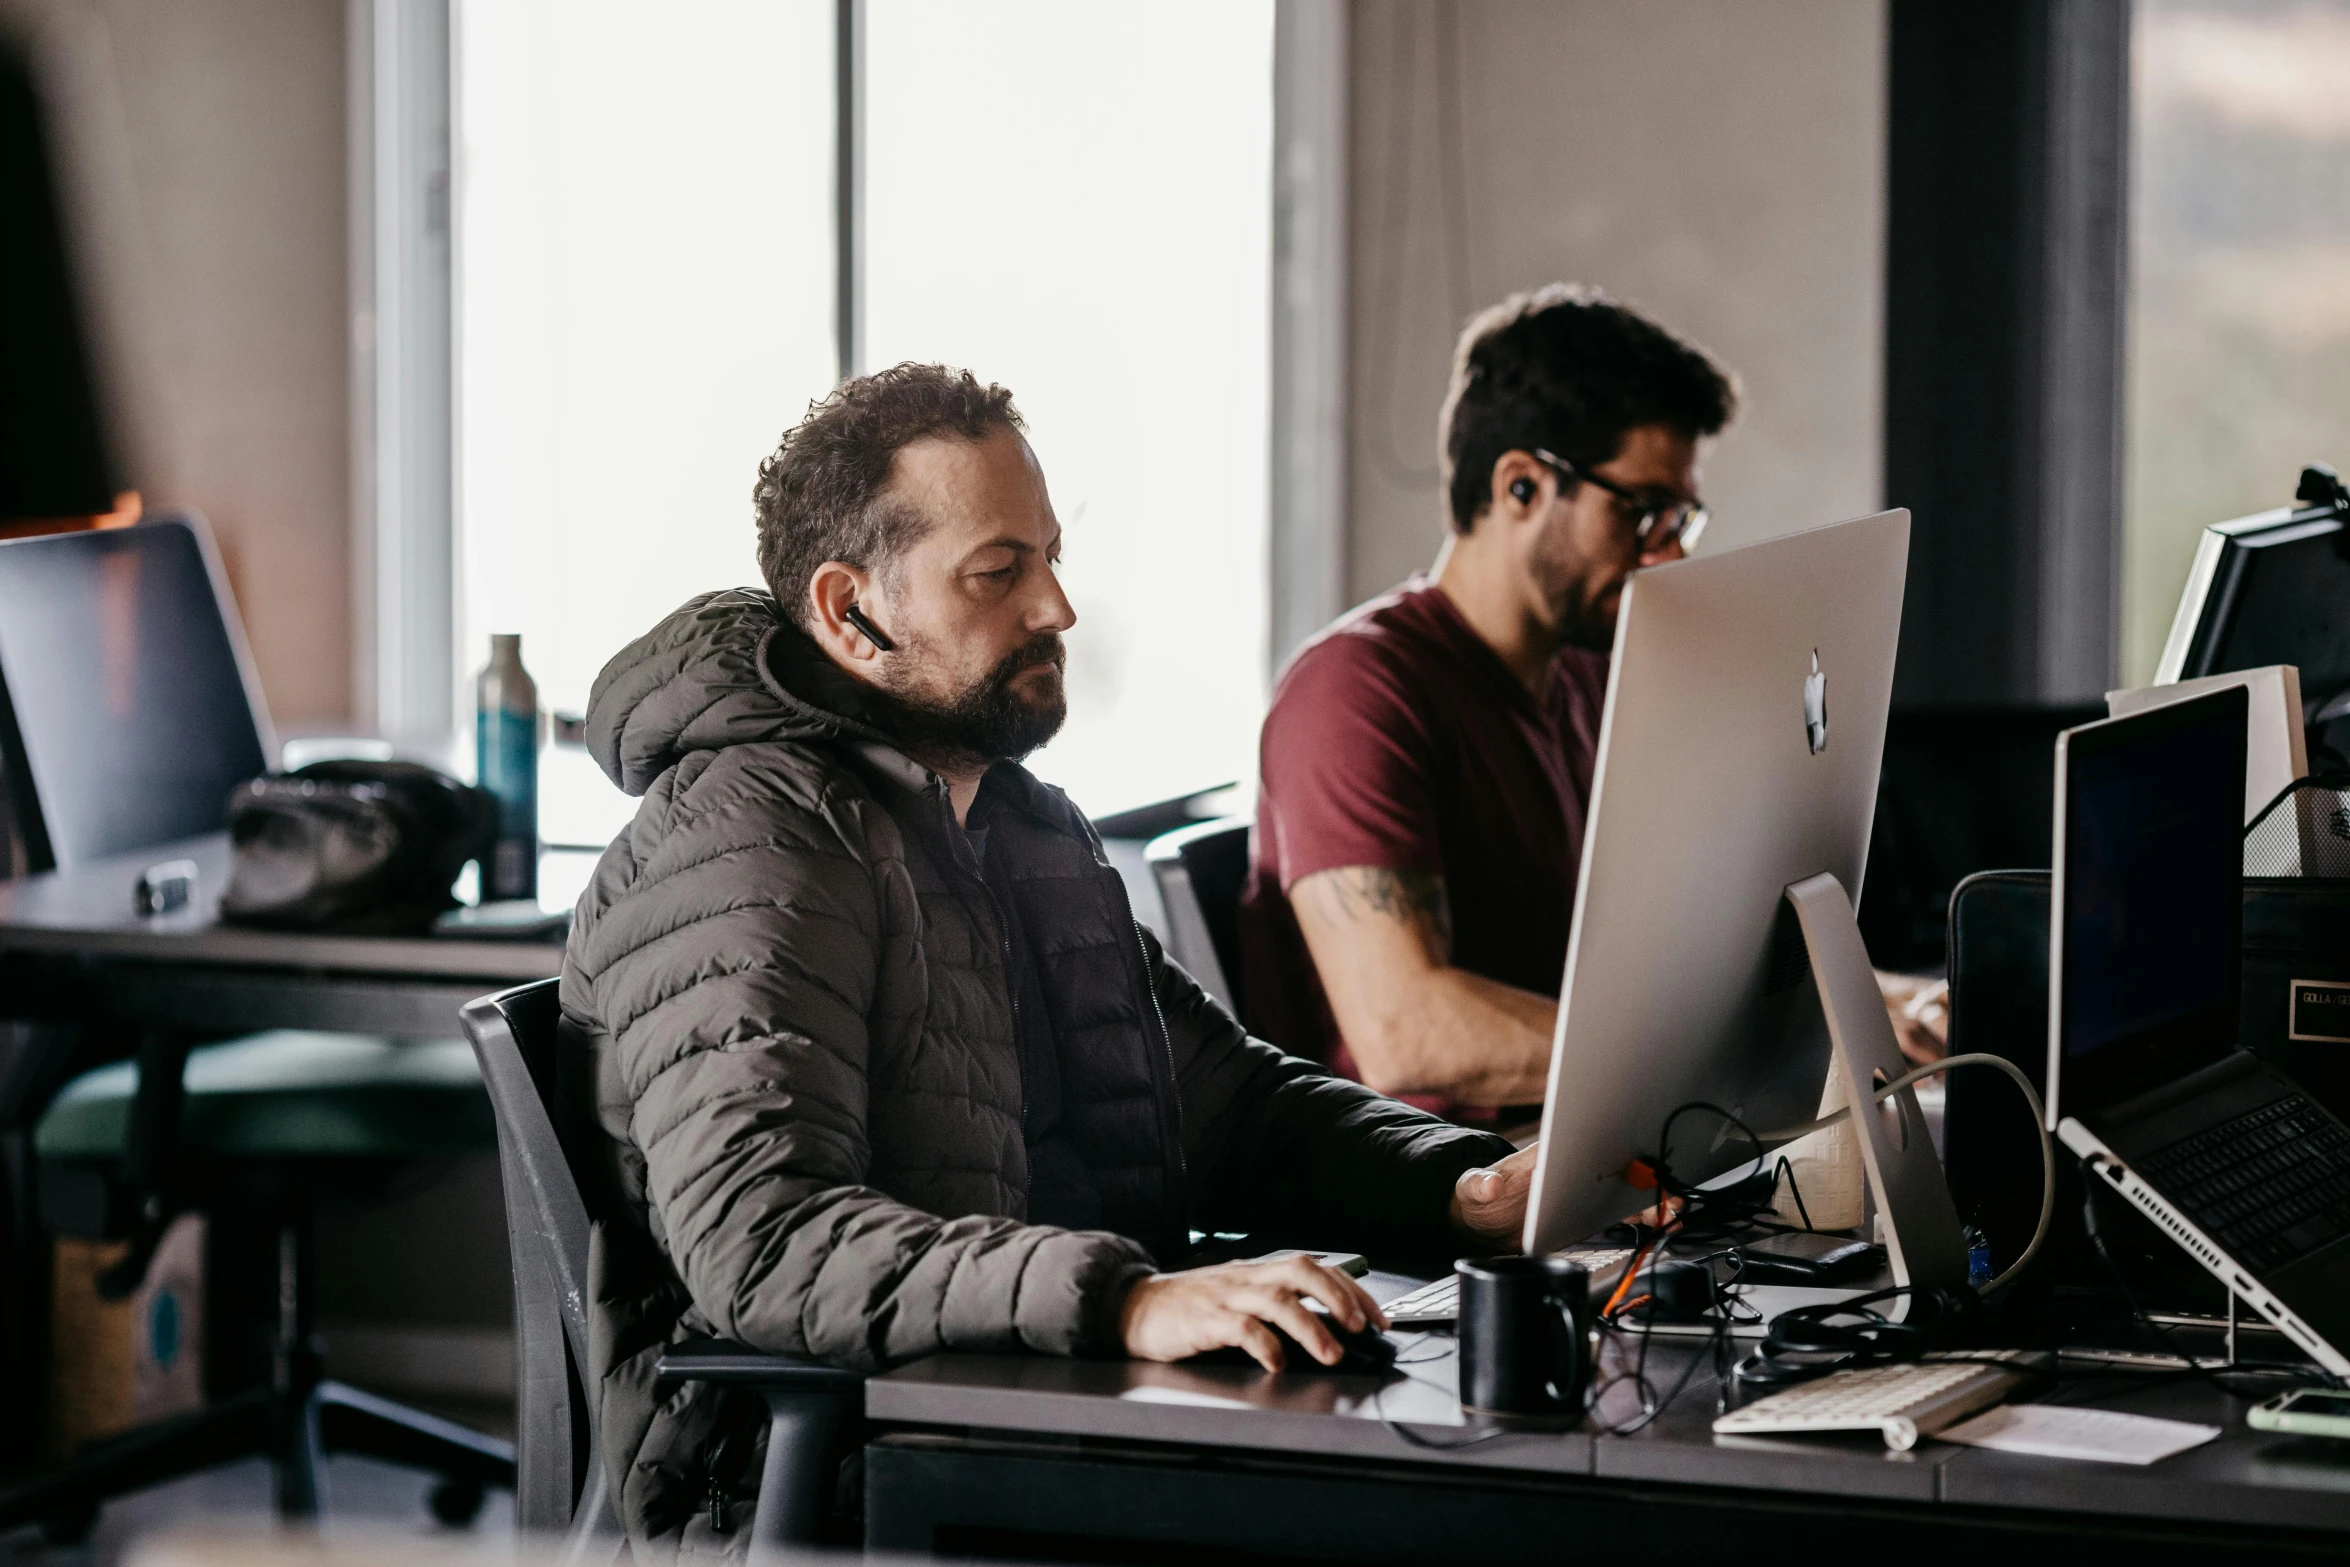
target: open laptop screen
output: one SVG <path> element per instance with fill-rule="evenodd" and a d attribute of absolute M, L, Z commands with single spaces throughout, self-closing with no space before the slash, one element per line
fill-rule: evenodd
<path fill-rule="evenodd" d="M 0 670 L 14 722 L 12 770 L 29 785 L 36 807 L 26 831 L 38 868 L 70 866 L 226 827 L 231 789 L 268 766 L 264 739 L 199 538 L 185 521 L 161 520 L 119 530 L 68 534 L 0 543 Z"/>
<path fill-rule="evenodd" d="M 2235 1041 L 2240 980 L 2241 832 L 2247 700 L 2240 688 L 2069 731 L 2062 741 L 2058 968 L 2062 1113 L 2077 1116 L 2110 1107 L 2222 1057 Z"/>

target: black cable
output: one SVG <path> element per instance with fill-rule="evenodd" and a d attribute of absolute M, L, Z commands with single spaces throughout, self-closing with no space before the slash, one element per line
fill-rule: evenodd
<path fill-rule="evenodd" d="M 1817 1233 L 1817 1229 L 1809 1214 L 1800 1190 L 1791 1161 L 1782 1154 L 1774 1171 L 1774 1194 L 1779 1177 L 1783 1176 L 1803 1222 L 1803 1232 L 1808 1233 Z"/>
<path fill-rule="evenodd" d="M 1690 1356 L 1669 1391 L 1659 1396 L 1647 1377 L 1648 1347 L 1657 1334 L 1654 1317 L 1637 1328 L 1640 1342 L 1630 1379 L 1641 1398 L 1641 1414 L 1628 1421 L 1605 1429 L 1605 1435 L 1632 1435 L 1666 1413 L 1691 1384 L 1696 1369 L 1711 1356 L 1718 1384 L 1725 1392 L 1728 1384 L 1727 1345 L 1739 1300 L 1734 1292 L 1742 1278 L 1745 1260 L 1733 1247 L 1682 1262 L 1707 1269 L 1708 1307 L 1713 1323 L 1704 1348 Z M 1602 1328 L 1620 1335 L 1632 1331 L 1624 1321 L 1636 1305 L 1628 1305 L 1601 1321 Z M 1627 1379 L 1620 1376 L 1604 1384 L 1596 1383 L 1586 1401 L 1594 1411 L 1606 1392 Z M 1728 1260 L 1733 1270 L 1729 1280 L 1716 1279 L 1712 1271 L 1715 1262 Z M 1650 1260 L 1651 1272 L 1667 1259 L 1661 1242 L 1656 1256 Z"/>

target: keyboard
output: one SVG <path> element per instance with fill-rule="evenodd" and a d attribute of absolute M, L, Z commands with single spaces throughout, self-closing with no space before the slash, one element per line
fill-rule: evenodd
<path fill-rule="evenodd" d="M 2134 1161 L 2152 1186 L 2181 1209 L 2238 1260 L 2257 1271 L 2268 1271 L 2308 1255 L 2350 1231 L 2350 1133 L 2306 1097 L 2292 1094 Z"/>
<path fill-rule="evenodd" d="M 1968 1359 L 1920 1362 L 1839 1371 L 1768 1396 L 1716 1418 L 1715 1433 L 1743 1435 L 1830 1432 L 1878 1431 L 1889 1449 L 1907 1452 L 1922 1438 L 2001 1401 L 2027 1378 L 2022 1372 L 1994 1362 Z"/>
<path fill-rule="evenodd" d="M 1459 1296 L 1458 1274 L 1449 1274 L 1387 1302 L 1384 1308 L 1393 1326 L 1400 1327 L 1433 1325 L 1457 1321 Z M 1596 1281 L 1600 1276 L 1627 1263 L 1634 1252 L 1629 1247 L 1574 1248 L 1562 1254 L 1569 1260 L 1581 1263 Z"/>

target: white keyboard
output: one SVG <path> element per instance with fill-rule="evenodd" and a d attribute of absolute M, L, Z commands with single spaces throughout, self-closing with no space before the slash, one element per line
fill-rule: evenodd
<path fill-rule="evenodd" d="M 1906 1452 L 1920 1440 L 2000 1401 L 2025 1379 L 2023 1374 L 2000 1364 L 1978 1360 L 1920 1362 L 1840 1371 L 1766 1397 L 1715 1419 L 1716 1433 L 1745 1435 L 1879 1430 L 1888 1448 Z"/>
<path fill-rule="evenodd" d="M 1449 1274 L 1387 1302 L 1384 1309 L 1395 1327 L 1425 1326 L 1453 1322 L 1458 1316 L 1459 1288 L 1457 1274 Z M 1632 1256 L 1632 1248 L 1576 1248 L 1563 1254 L 1567 1259 L 1582 1264 L 1596 1281 L 1612 1270 L 1621 1268 Z"/>

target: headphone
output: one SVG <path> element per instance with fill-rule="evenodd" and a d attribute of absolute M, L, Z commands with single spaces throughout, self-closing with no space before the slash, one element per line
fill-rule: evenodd
<path fill-rule="evenodd" d="M 1520 477 L 1510 484 L 1508 493 L 1520 504 L 1527 504 L 1531 502 L 1536 492 L 1536 486 L 1533 480 L 1527 477 Z"/>
<path fill-rule="evenodd" d="M 1929 1349 L 1946 1342 L 1979 1311 L 1979 1298 L 1970 1290 L 1909 1286 L 1879 1290 L 1844 1302 L 1800 1307 L 1783 1312 L 1769 1322 L 1763 1344 L 1738 1367 L 1737 1376 L 1744 1381 L 1772 1385 L 1804 1380 L 1837 1369 L 1914 1360 Z M 1871 1306 L 1907 1295 L 1913 1308 L 1906 1321 L 1895 1321 Z"/>
<path fill-rule="evenodd" d="M 888 652 L 896 650 L 894 640 L 881 631 L 857 605 L 853 603 L 843 608 L 842 616 L 869 641 L 877 651 Z"/>

